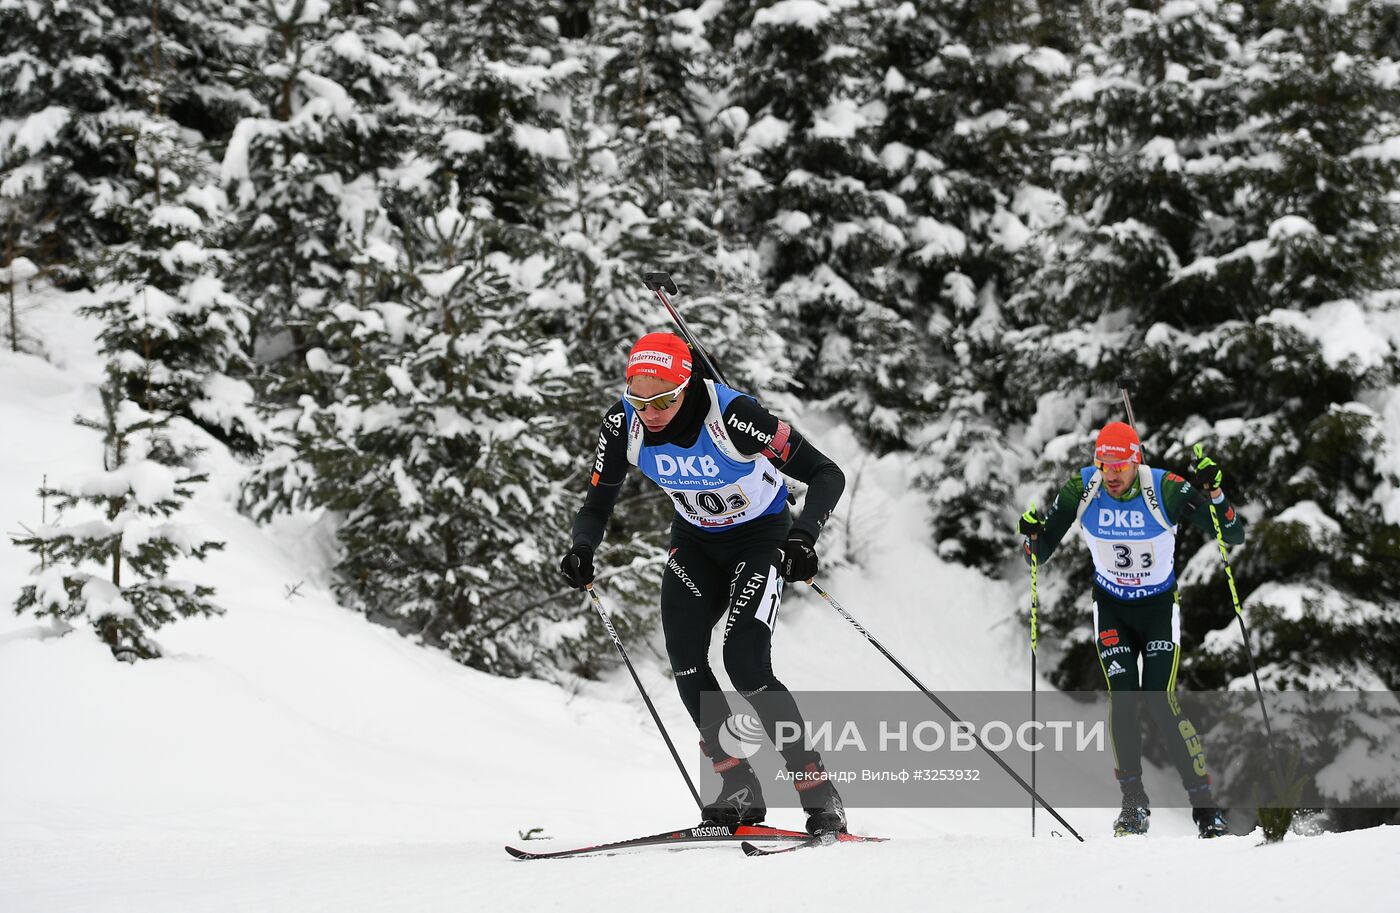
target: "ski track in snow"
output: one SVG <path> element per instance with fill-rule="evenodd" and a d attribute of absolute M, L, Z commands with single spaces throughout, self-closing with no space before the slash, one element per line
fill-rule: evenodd
<path fill-rule="evenodd" d="M 944 837 L 812 850 L 771 858 L 747 859 L 736 845 L 680 852 L 650 851 L 604 858 L 517 862 L 490 844 L 306 843 L 207 841 L 107 841 L 84 838 L 0 844 L 0 907 L 8 911 L 99 913 L 106 911 L 307 911 L 622 910 L 712 911 L 719 908 L 842 910 L 1080 911 L 1107 897 L 1144 913 L 1208 902 L 1212 908 L 1389 910 L 1397 880 L 1392 867 L 1400 835 L 1391 829 L 1291 840 L 1275 847 L 1258 847 L 1251 838 L 1092 841 L 1086 845 L 1057 839 Z"/>
<path fill-rule="evenodd" d="M 736 844 L 683 851 L 649 850 L 608 858 L 517 862 L 500 849 L 536 826 L 553 839 L 529 845 L 548 850 L 657 832 L 693 823 L 696 811 L 624 670 L 572 694 L 541 681 L 497 679 L 468 669 L 340 608 L 319 583 L 325 546 L 306 522 L 258 528 L 230 508 L 240 470 L 216 448 L 205 457 L 213 473 L 189 516 L 228 544 L 189 575 L 217 587 L 223 617 L 180 622 L 156 634 L 167 658 L 129 666 L 117 663 L 85 627 L 58 638 L 49 624 L 0 610 L 0 912 L 239 911 L 706 910 L 733 905 L 814 909 L 1077 911 L 1105 896 L 1149 912 L 1202 902 L 1276 910 L 1389 909 L 1394 902 L 1400 827 L 1257 846 L 1258 836 L 1197 841 L 1185 810 L 1160 809 L 1145 841 L 1107 838 L 1114 809 L 1062 809 L 1089 843 L 1050 837 L 1051 818 L 1039 813 L 1040 839 L 1030 840 L 1026 809 L 853 809 L 852 829 L 893 837 L 888 845 L 823 848 L 769 859 L 747 859 Z M 1020 591 L 934 559 L 923 544 L 923 499 L 903 493 L 908 464 L 890 457 L 869 463 L 852 503 L 865 522 L 862 568 L 839 569 L 825 581 L 830 591 L 928 685 L 954 703 L 958 690 L 1025 687 L 1025 632 L 1013 617 Z M 59 299 L 35 321 L 57 366 L 31 356 L 0 352 L 0 497 L 8 509 L 6 532 L 39 521 L 39 478 L 88 471 L 100 457 L 95 434 L 72 424 L 73 414 L 96 409 L 97 360 L 69 300 Z M 909 684 L 843 620 L 803 587 L 784 600 L 774 666 L 791 689 L 909 689 Z M 695 736 L 653 647 L 630 650 L 676 743 L 689 759 Z M 9 606 L 28 576 L 31 559 L 0 539 L 0 601 Z M 825 451 L 851 466 L 859 455 L 848 434 L 808 418 Z M 793 809 L 773 809 L 770 824 L 801 826 Z M 1150 790 L 1174 788 L 1158 770 L 1149 775 Z"/>

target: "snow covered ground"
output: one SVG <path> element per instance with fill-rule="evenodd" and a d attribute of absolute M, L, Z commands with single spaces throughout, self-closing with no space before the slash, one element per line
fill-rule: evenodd
<path fill-rule="evenodd" d="M 530 828 L 543 828 L 545 850 L 691 824 L 693 806 L 625 673 L 572 694 L 545 682 L 500 680 L 466 669 L 338 607 L 320 584 L 325 544 L 306 521 L 259 529 L 229 507 L 240 469 L 225 453 L 209 451 L 213 480 L 196 499 L 195 518 L 228 544 L 196 573 L 217 588 L 225 616 L 178 623 L 157 635 L 167 657 L 130 666 L 117 663 L 84 627 L 59 638 L 52 626 L 8 611 L 30 565 L 28 554 L 0 541 L 0 911 L 404 911 L 813 909 L 1079 910 L 1096 903 L 1162 911 L 1200 904 L 1311 911 L 1334 903 L 1360 910 L 1393 908 L 1400 830 L 1393 828 L 1259 845 L 1257 836 L 1197 841 L 1185 811 L 1160 809 L 1146 841 L 1107 837 L 1112 810 L 1063 810 L 1088 843 L 1046 836 L 1030 839 L 1026 810 L 852 810 L 853 828 L 896 838 L 882 846 L 846 846 L 769 859 L 746 859 L 735 846 L 562 861 L 516 862 L 500 850 Z M 1020 593 L 935 559 L 923 545 L 920 498 L 899 499 L 904 464 L 869 460 L 851 504 L 866 563 L 828 579 L 830 590 L 931 687 L 941 692 L 1025 687 L 1024 632 L 1011 615 Z M 31 322 L 52 360 L 0 352 L 0 493 L 7 533 L 38 520 L 40 477 L 82 470 L 98 457 L 95 435 L 72 424 L 74 413 L 94 410 L 97 361 L 70 299 L 58 299 Z M 786 603 L 776 649 L 777 670 L 792 689 L 904 689 L 906 681 L 824 604 L 804 595 Z M 687 750 L 694 734 L 652 649 L 631 649 L 676 741 Z M 849 466 L 860 462 L 849 439 L 828 428 L 823 447 Z M 799 825 L 793 811 L 776 811 L 773 824 Z"/>

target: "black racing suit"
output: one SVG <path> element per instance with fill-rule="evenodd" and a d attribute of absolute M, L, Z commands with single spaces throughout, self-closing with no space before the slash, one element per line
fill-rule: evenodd
<path fill-rule="evenodd" d="M 773 673 L 770 650 L 783 588 L 776 561 L 790 529 L 815 541 L 845 487 L 844 473 L 796 430 L 764 409 L 753 397 L 740 395 L 723 411 L 724 425 L 735 448 L 745 455 L 763 454 L 782 474 L 809 484 L 802 515 L 794 520 L 787 509 L 718 531 L 702 530 L 677 515 L 672 524 L 670 550 L 662 585 L 661 614 L 667 652 L 682 701 L 711 751 L 718 751 L 718 731 L 730 714 L 722 699 L 702 702 L 702 693 L 722 691 L 708 661 L 711 629 L 727 615 L 723 638 L 723 663 L 734 688 L 747 698 L 773 741 L 780 722 L 806 729 L 793 697 Z M 620 400 L 604 417 L 589 489 L 573 526 L 573 542 L 597 549 L 629 468 L 624 407 Z M 677 415 L 660 433 L 644 432 L 644 444 L 695 445 L 710 407 L 710 393 L 698 375 L 691 380 Z M 784 759 L 793 770 L 817 758 L 814 752 L 800 743 L 784 748 Z"/>
<path fill-rule="evenodd" d="M 1193 724 L 1183 714 L 1175 694 L 1180 655 L 1180 607 L 1176 586 L 1165 592 L 1137 600 L 1119 599 L 1096 584 L 1093 588 L 1094 629 L 1100 664 L 1110 693 L 1110 729 L 1120 782 L 1141 776 L 1141 735 L 1138 720 L 1138 701 L 1145 703 L 1158 731 L 1166 741 L 1168 754 L 1193 800 L 1205 802 L 1206 794 L 1201 788 L 1210 782 L 1203 747 Z M 1076 520 L 1077 510 L 1086 485 L 1078 472 L 1058 492 L 1043 530 L 1033 545 L 1039 562 L 1047 561 Z M 1160 495 L 1166 520 L 1174 525 L 1187 521 L 1214 536 L 1215 530 L 1204 496 L 1179 475 L 1166 474 Z M 1245 521 L 1222 494 L 1215 506 L 1225 543 L 1238 544 L 1244 541 Z M 1117 500 L 1124 503 L 1135 499 L 1142 488 L 1137 480 Z M 1101 488 L 1095 500 L 1114 498 Z"/>

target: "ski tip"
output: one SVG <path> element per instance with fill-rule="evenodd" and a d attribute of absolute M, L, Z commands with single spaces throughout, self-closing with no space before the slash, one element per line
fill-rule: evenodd
<path fill-rule="evenodd" d="M 747 842 L 743 844 L 744 853 L 749 857 L 780 855 L 802 849 L 826 845 L 831 845 L 836 843 L 835 835 L 809 837 L 802 841 L 777 848 L 767 849 L 761 848 Z"/>
<path fill-rule="evenodd" d="M 889 838 L 852 834 L 845 832 L 836 833 L 828 832 L 816 836 L 812 836 L 800 842 L 778 848 L 768 849 L 761 848 L 746 840 L 741 846 L 747 856 L 768 856 L 789 853 L 800 849 L 835 845 L 839 843 L 872 843 L 885 842 Z"/>
<path fill-rule="evenodd" d="M 531 853 L 508 845 L 504 847 L 506 852 L 514 858 L 519 859 L 535 859 L 537 854 Z"/>

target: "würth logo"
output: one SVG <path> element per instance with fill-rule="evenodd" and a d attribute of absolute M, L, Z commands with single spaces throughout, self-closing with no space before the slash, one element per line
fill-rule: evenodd
<path fill-rule="evenodd" d="M 1104 631 L 1100 632 L 1099 639 L 1106 646 L 1113 646 L 1118 644 L 1120 639 L 1119 635 L 1116 629 L 1109 629 Z"/>

